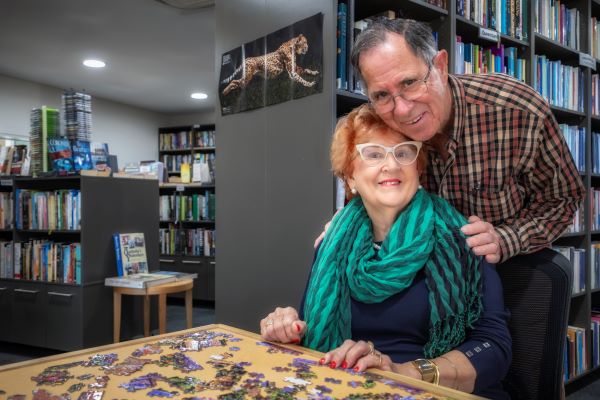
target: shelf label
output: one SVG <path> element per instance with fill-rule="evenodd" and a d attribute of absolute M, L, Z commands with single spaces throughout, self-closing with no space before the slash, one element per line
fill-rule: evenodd
<path fill-rule="evenodd" d="M 12 186 L 12 180 L 7 179 L 4 179 L 0 180 L 0 186 Z"/>
<path fill-rule="evenodd" d="M 185 186 L 183 185 L 177 185 L 176 187 L 176 191 L 179 192 L 184 192 L 185 190 Z"/>
<path fill-rule="evenodd" d="M 596 69 L 596 61 L 591 55 L 584 53 L 579 53 L 579 65 L 585 67 L 587 67 L 595 71 Z"/>
<path fill-rule="evenodd" d="M 479 29 L 479 38 L 495 42 L 499 42 L 500 40 L 500 36 L 498 31 L 481 27 Z"/>

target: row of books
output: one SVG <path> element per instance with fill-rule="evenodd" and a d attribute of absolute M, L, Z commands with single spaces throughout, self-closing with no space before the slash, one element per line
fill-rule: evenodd
<path fill-rule="evenodd" d="M 533 86 L 551 105 L 577 111 L 583 112 L 584 108 L 584 82 L 585 82 L 583 70 L 578 67 L 567 65 L 563 65 L 560 60 L 555 61 L 549 60 L 543 55 L 535 55 L 535 62 L 537 70 L 536 78 L 536 82 L 533 82 Z"/>
<path fill-rule="evenodd" d="M 21 189 L 15 189 L 16 206 L 15 221 L 17 229 L 63 230 L 79 230 L 81 217 L 81 194 L 79 190 L 34 191 Z"/>
<path fill-rule="evenodd" d="M 528 0 L 513 0 L 509 1 L 503 0 L 456 0 L 456 6 L 457 14 L 467 19 L 469 19 L 487 28 L 495 30 L 503 34 L 524 40 L 527 38 L 528 26 L 528 14 L 527 10 Z"/>
<path fill-rule="evenodd" d="M 194 161 L 193 155 L 189 154 L 162 154 L 160 157 L 160 161 L 164 164 L 166 171 L 171 172 L 180 172 L 182 164 L 190 164 Z"/>
<path fill-rule="evenodd" d="M 591 56 L 597 59 L 600 59 L 600 19 L 595 17 L 591 17 L 591 44 L 590 49 L 591 47 Z"/>
<path fill-rule="evenodd" d="M 32 240 L 28 242 L 0 242 L 0 257 L 1 263 L 0 274 L 1 278 L 30 280 L 48 282 L 81 284 L 81 248 L 80 243 L 60 243 L 44 240 Z"/>
<path fill-rule="evenodd" d="M 582 212 L 583 207 L 579 207 L 575 212 L 575 213 L 573 217 L 572 223 L 566 228 L 565 233 L 578 233 L 582 232 L 585 228 L 585 224 L 584 217 L 585 216 L 584 212 Z"/>
<path fill-rule="evenodd" d="M 215 130 L 209 130 L 197 131 L 191 130 L 193 131 L 183 131 L 172 133 L 159 133 L 159 150 L 188 150 L 195 147 L 215 147 Z"/>
<path fill-rule="evenodd" d="M 559 0 L 534 0 L 535 20 L 534 28 L 535 32 L 576 50 L 580 50 L 581 46 L 580 29 L 581 23 L 579 10 L 575 8 L 568 9 L 564 2 Z"/>
<path fill-rule="evenodd" d="M 591 230 L 600 230 L 600 188 L 590 188 L 589 191 L 590 200 Z"/>
<path fill-rule="evenodd" d="M 600 366 L 600 309 L 592 309 L 591 318 L 592 347 L 591 367 L 595 368 Z"/>
<path fill-rule="evenodd" d="M 559 125 L 574 161 L 577 168 L 580 172 L 585 173 L 586 165 L 585 159 L 586 139 L 586 131 L 585 127 L 581 127 L 564 124 L 559 124 Z"/>
<path fill-rule="evenodd" d="M 569 325 L 567 329 L 566 346 L 565 344 L 563 370 L 565 382 L 566 381 L 582 374 L 588 369 L 587 354 L 586 328 Z"/>
<path fill-rule="evenodd" d="M 600 288 L 600 242 L 591 242 L 591 263 L 590 274 L 591 290 Z"/>
<path fill-rule="evenodd" d="M 13 255 L 13 241 L 0 241 L 0 278 L 14 278 L 14 274 L 13 270 L 14 266 Z"/>
<path fill-rule="evenodd" d="M 13 201 L 12 192 L 0 192 L 0 229 L 11 229 L 13 226 Z"/>
<path fill-rule="evenodd" d="M 591 111 L 592 115 L 596 116 L 600 116 L 600 83 L 599 74 L 592 74 L 591 80 L 592 92 L 592 96 Z"/>
<path fill-rule="evenodd" d="M 160 253 L 166 255 L 212 256 L 215 256 L 215 243 L 216 235 L 215 230 L 202 228 L 192 229 L 177 229 L 171 224 L 168 229 L 159 229 L 159 235 Z"/>
<path fill-rule="evenodd" d="M 591 162 L 592 164 L 592 173 L 596 174 L 600 174 L 600 133 L 592 132 L 591 137 L 592 142 L 591 146 L 592 158 Z"/>
<path fill-rule="evenodd" d="M 585 291 L 586 287 L 586 249 L 577 248 L 570 246 L 556 246 L 552 248 L 561 253 L 568 259 L 573 267 L 573 271 L 572 294 L 576 294 Z"/>
<path fill-rule="evenodd" d="M 215 194 L 212 192 L 207 192 L 204 194 L 180 195 L 161 195 L 159 198 L 159 213 L 161 221 L 190 221 L 215 220 Z"/>
<path fill-rule="evenodd" d="M 488 73 L 504 73 L 512 76 L 520 80 L 525 81 L 526 77 L 526 60 L 518 57 L 518 52 L 516 47 L 509 47 L 505 48 L 504 45 L 496 45 L 485 47 L 470 43 L 463 43 L 461 37 L 457 35 L 456 42 L 456 50 L 455 71 L 459 74 Z"/>

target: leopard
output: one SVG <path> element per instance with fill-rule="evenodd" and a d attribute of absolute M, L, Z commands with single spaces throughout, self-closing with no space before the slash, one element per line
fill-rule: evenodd
<path fill-rule="evenodd" d="M 242 64 L 227 78 L 220 83 L 228 85 L 222 91 L 222 95 L 227 95 L 231 92 L 237 89 L 243 89 L 248 85 L 255 75 L 259 74 L 270 79 L 279 75 L 285 70 L 293 81 L 298 83 L 306 87 L 311 87 L 315 85 L 317 81 L 307 81 L 300 75 L 309 75 L 314 76 L 319 74 L 319 71 L 303 68 L 296 64 L 296 55 L 306 54 L 308 50 L 308 42 L 305 35 L 301 34 L 280 45 L 278 49 L 263 56 L 253 57 L 246 58 Z M 233 78 L 242 71 L 242 76 L 238 79 Z"/>

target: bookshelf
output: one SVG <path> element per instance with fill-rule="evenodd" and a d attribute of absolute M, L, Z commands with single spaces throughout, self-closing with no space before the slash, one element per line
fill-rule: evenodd
<path fill-rule="evenodd" d="M 215 302 L 215 201 L 214 158 L 216 153 L 214 133 L 215 124 L 159 128 L 159 159 L 165 163 L 169 176 L 181 176 L 176 157 L 187 158 L 192 162 L 196 159 L 207 163 L 210 176 L 210 183 L 203 182 L 187 183 L 165 183 L 160 185 L 159 208 L 160 223 L 159 236 L 160 269 L 197 273 L 199 277 L 195 280 L 192 299 L 211 302 Z M 172 297 L 182 297 L 179 293 Z"/>
<path fill-rule="evenodd" d="M 44 268 L 46 256 L 37 267 L 27 263 L 24 250 L 19 258 L 15 250 L 15 260 L 22 260 L 11 267 L 12 277 L 4 275 L 0 279 L 0 314 L 2 318 L 0 340 L 9 342 L 67 351 L 112 343 L 112 289 L 104 286 L 104 278 L 117 275 L 112 235 L 119 232 L 144 232 L 149 263 L 157 266 L 158 254 L 158 239 L 156 232 L 158 213 L 154 205 L 158 196 L 158 184 L 156 180 L 126 179 L 84 176 L 51 178 L 13 178 L 10 188 L 4 180 L 0 181 L 0 190 L 12 192 L 14 202 L 14 223 L 10 232 L 1 233 L 24 249 L 27 244 L 39 241 L 50 242 L 64 246 L 79 246 L 79 258 L 72 252 L 73 258 L 64 257 L 69 267 Z M 40 219 L 33 225 L 32 216 L 23 216 L 24 193 L 58 193 L 77 193 L 78 201 L 61 209 L 79 215 L 70 226 L 57 228 L 42 221 L 46 214 L 43 206 L 36 207 Z M 142 321 L 134 307 L 141 306 L 141 301 L 125 303 L 123 319 L 129 321 L 124 327 L 124 335 L 129 337 L 142 332 Z M 67 213 L 58 213 L 57 218 L 66 218 Z M 53 254 L 66 254 L 64 248 Z M 41 255 L 45 250 L 39 249 Z"/>
<path fill-rule="evenodd" d="M 600 67 L 598 46 L 600 35 L 600 0 L 578 0 L 561 2 L 564 29 L 555 29 L 546 16 L 553 15 L 550 0 L 519 0 L 515 2 L 490 1 L 486 4 L 502 6 L 501 13 L 496 13 L 498 29 L 486 17 L 491 13 L 476 8 L 487 2 L 460 0 L 433 1 L 411 0 L 400 2 L 389 0 L 341 0 L 332 2 L 338 11 L 338 3 L 346 3 L 346 45 L 350 47 L 355 33 L 355 22 L 391 9 L 398 16 L 427 22 L 437 36 L 438 46 L 449 53 L 449 69 L 451 73 L 470 72 L 469 67 L 475 72 L 498 72 L 499 62 L 507 66 L 505 71 L 532 86 L 547 98 L 557 121 L 567 132 L 564 137 L 573 136 L 569 146 L 580 169 L 580 174 L 588 191 L 600 188 L 600 140 L 594 138 L 592 132 L 600 133 L 600 121 L 597 71 Z M 554 245 L 574 249 L 582 249 L 578 281 L 581 289 L 573 293 L 568 324 L 577 328 L 585 334 L 586 351 L 583 357 L 588 367 L 570 375 L 566 380 L 567 386 L 584 376 L 600 372 L 600 367 L 594 363 L 593 340 L 597 340 L 598 334 L 594 335 L 591 314 L 593 308 L 600 308 L 600 287 L 594 284 L 598 281 L 600 256 L 592 255 L 595 242 L 600 248 L 600 226 L 593 228 L 591 223 L 600 211 L 600 207 L 595 206 L 589 194 L 580 209 L 582 223 L 580 229 L 566 233 L 558 239 Z M 348 90 L 338 87 L 335 91 L 335 118 L 339 118 L 357 105 L 367 101 L 364 95 L 355 90 L 348 48 L 346 62 L 347 76 L 334 79 L 348 82 Z M 557 85 L 547 76 L 550 69 L 563 71 L 562 75 L 570 84 Z M 511 64 L 512 72 L 508 67 L 510 60 L 504 57 L 494 58 L 493 54 L 501 45 L 505 56 L 510 52 L 512 59 L 520 59 L 521 65 Z M 489 50 L 482 61 L 476 64 L 474 54 L 482 54 Z M 570 96 L 570 91 L 576 87 L 579 96 Z M 503 8 L 524 5 L 518 11 Z M 472 5 L 473 9 L 465 10 L 468 4 Z M 333 63 L 345 61 L 334 58 Z"/>

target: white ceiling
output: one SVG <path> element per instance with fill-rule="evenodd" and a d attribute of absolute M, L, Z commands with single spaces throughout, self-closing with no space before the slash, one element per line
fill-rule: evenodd
<path fill-rule="evenodd" d="M 165 5 L 154 0 L 0 0 L 0 74 L 45 84 L 64 89 L 84 90 L 91 95 L 164 113 L 175 114 L 212 111 L 215 105 L 216 87 L 214 69 L 214 6 L 195 10 L 182 10 Z M 82 61 L 87 58 L 99 58 L 106 61 L 108 67 L 101 69 L 91 69 L 83 66 Z M 197 91 L 205 92 L 209 96 L 207 100 L 190 99 L 190 94 Z"/>

